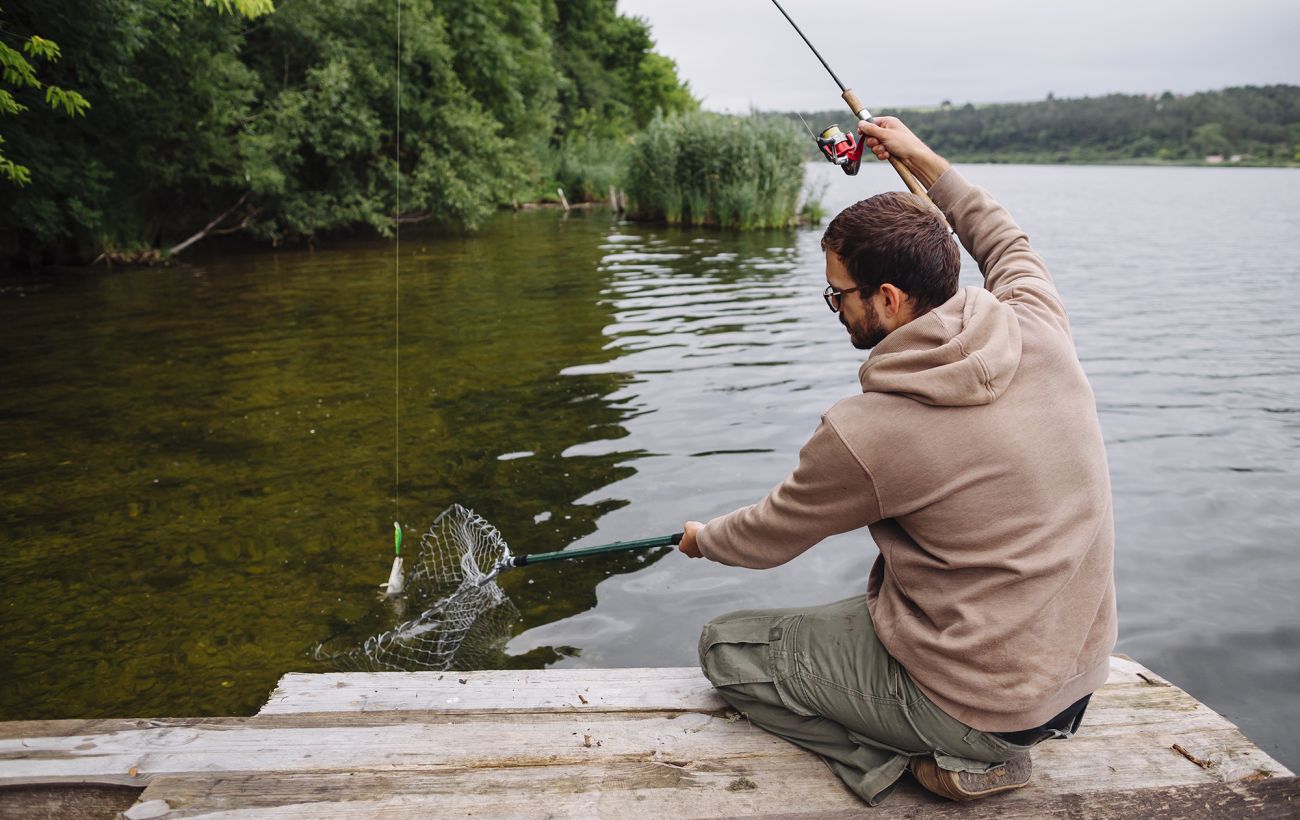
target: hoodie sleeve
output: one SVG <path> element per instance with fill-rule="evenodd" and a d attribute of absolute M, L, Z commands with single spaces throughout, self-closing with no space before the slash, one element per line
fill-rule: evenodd
<path fill-rule="evenodd" d="M 710 521 L 698 532 L 698 542 L 704 556 L 719 563 L 758 569 L 774 567 L 789 561 L 827 537 L 871 524 L 883 518 L 872 477 L 846 445 L 830 419 L 824 416 L 817 430 L 801 450 L 799 464 L 793 472 L 761 501 Z"/>
<path fill-rule="evenodd" d="M 1008 211 L 985 190 L 971 184 L 955 169 L 949 168 L 929 190 L 930 197 L 953 225 L 962 244 L 978 264 L 987 288 L 1000 301 L 1024 306 L 1068 332 L 1068 321 L 1064 307 L 1043 261 L 1030 245 L 1028 236 L 1017 224 Z"/>

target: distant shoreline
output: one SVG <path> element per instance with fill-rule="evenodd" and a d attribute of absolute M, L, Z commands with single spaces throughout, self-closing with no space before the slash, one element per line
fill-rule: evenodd
<path fill-rule="evenodd" d="M 1300 167 L 1300 85 L 1242 86 L 1192 94 L 1113 95 L 1067 99 L 1051 96 L 1036 102 L 956 105 L 948 101 L 939 106 L 877 110 L 903 119 L 923 140 L 952 161 L 1006 164 L 1118 165 L 1196 167 Z M 841 108 L 814 112 L 773 112 L 801 124 L 800 118 L 814 129 L 835 121 L 846 129 L 853 116 Z"/>

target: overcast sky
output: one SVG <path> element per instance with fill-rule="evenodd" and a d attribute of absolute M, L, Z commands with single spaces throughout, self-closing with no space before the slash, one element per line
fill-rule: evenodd
<path fill-rule="evenodd" d="M 1039 100 L 1051 92 L 1059 97 L 1127 93 L 1191 92 L 1237 85 L 1300 84 L 1300 0 L 1126 0 L 897 0 L 887 3 L 780 0 L 843 81 L 856 90 L 872 111 L 901 106 Z M 838 88 L 769 0 L 618 0 L 619 11 L 648 20 L 659 51 L 676 60 L 680 74 L 711 110 L 824 110 L 839 106 Z"/>

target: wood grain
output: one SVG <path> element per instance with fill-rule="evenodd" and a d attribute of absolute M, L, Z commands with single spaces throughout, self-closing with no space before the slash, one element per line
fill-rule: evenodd
<path fill-rule="evenodd" d="M 367 712 L 397 710 L 494 711 L 687 711 L 716 712 L 727 707 L 697 667 L 668 668 L 562 669 L 536 671 L 408 672 L 318 674 L 290 674 L 283 676 L 259 713 L 263 715 L 308 712 Z M 1169 685 L 1130 659 L 1114 655 L 1107 685 L 1150 685 L 1139 676 L 1145 673 L 1162 685 Z"/>
<path fill-rule="evenodd" d="M 398 710 L 491 711 L 693 711 L 710 712 L 724 710 L 726 705 L 697 667 L 674 668 L 566 669 L 536 671 L 408 672 L 329 674 L 290 674 L 283 677 L 259 713 L 265 715 L 304 712 L 364 712 Z"/>
<path fill-rule="evenodd" d="M 285 675 L 260 714 L 246 718 L 30 721 L 0 724 L 0 786 L 54 789 L 60 784 L 147 786 L 138 808 L 167 809 L 167 817 L 238 816 L 570 816 L 669 817 L 742 816 L 827 817 L 858 816 L 864 808 L 817 757 L 762 731 L 730 712 L 695 668 L 312 675 Z M 1094 695 L 1081 733 L 1068 742 L 1047 742 L 1035 748 L 1031 787 L 979 803 L 1002 817 L 1099 816 L 1158 813 L 1163 806 L 1175 815 L 1199 804 L 1230 815 L 1295 811 L 1295 777 L 1221 716 L 1129 658 L 1114 657 L 1108 683 Z M 874 817 L 945 816 L 956 810 L 905 780 Z M 989 815 L 963 806 L 963 818 Z"/>
<path fill-rule="evenodd" d="M 233 817 L 298 817 L 339 818 L 380 815 L 390 818 L 451 817 L 618 817 L 624 820 L 721 817 L 814 818 L 986 818 L 1249 817 L 1288 816 L 1300 802 L 1300 778 L 1278 778 L 1248 783 L 1212 784 L 1065 794 L 1029 788 L 974 803 L 954 804 L 929 794 L 905 778 L 881 806 L 869 809 L 837 781 L 819 761 L 804 755 L 802 760 L 762 759 L 730 765 L 681 768 L 641 763 L 604 767 L 555 767 L 543 778 L 519 769 L 476 771 L 335 774 L 313 777 L 294 775 L 272 779 L 251 775 L 219 778 L 161 778 L 140 799 L 164 799 L 171 808 L 168 818 Z"/>

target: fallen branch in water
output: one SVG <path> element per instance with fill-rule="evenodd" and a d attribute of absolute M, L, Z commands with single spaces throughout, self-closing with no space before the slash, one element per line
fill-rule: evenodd
<path fill-rule="evenodd" d="M 228 217 L 244 204 L 250 194 L 246 191 L 236 203 L 216 217 L 206 226 L 198 232 L 169 249 L 166 253 L 166 257 L 173 257 L 195 243 L 217 231 L 218 226 Z M 246 226 L 255 212 L 250 212 L 240 223 L 231 228 L 223 229 L 220 233 L 229 233 Z"/>
<path fill-rule="evenodd" d="M 92 264 L 103 262 L 110 266 L 114 263 L 129 265 L 153 265 L 164 264 L 190 246 L 206 237 L 227 235 L 245 228 L 262 209 L 256 208 L 248 211 L 240 222 L 224 227 L 219 226 L 243 205 L 249 196 L 247 191 L 240 199 L 207 224 L 203 229 L 165 251 L 157 248 L 149 248 L 125 251 L 106 248 L 96 257 Z"/>

